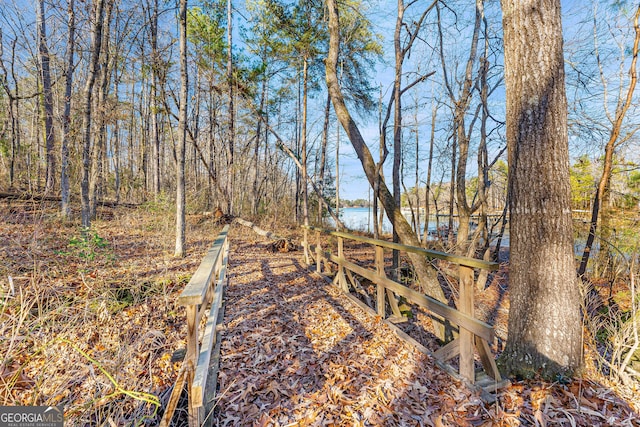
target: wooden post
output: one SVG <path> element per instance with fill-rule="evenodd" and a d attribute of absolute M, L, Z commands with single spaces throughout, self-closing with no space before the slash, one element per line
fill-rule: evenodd
<path fill-rule="evenodd" d="M 192 366 L 196 366 L 198 357 L 198 309 L 197 305 L 189 305 L 186 307 L 187 327 L 187 350 L 185 358 Z M 187 383 L 189 400 L 188 404 L 189 422 L 189 427 L 199 427 L 200 423 L 200 408 L 195 406 L 192 397 L 191 387 L 193 382 L 193 370 L 189 370 L 187 373 Z"/>
<path fill-rule="evenodd" d="M 338 270 L 337 274 L 338 282 L 340 287 L 344 292 L 348 292 L 344 268 L 342 261 L 344 258 L 344 240 L 342 237 L 338 237 Z"/>
<path fill-rule="evenodd" d="M 460 352 L 459 371 L 460 375 L 464 377 L 472 383 L 475 383 L 474 355 L 474 334 L 460 326 L 459 331 Z M 471 317 L 474 317 L 474 272 L 472 268 L 460 265 L 459 270 L 460 275 L 459 286 L 459 290 L 458 311 Z"/>
<path fill-rule="evenodd" d="M 397 300 L 395 295 L 391 289 L 386 288 L 386 292 L 389 303 L 393 316 L 392 321 L 395 323 L 406 321 L 406 318 L 403 318 L 402 314 L 399 308 Z M 376 258 L 376 262 L 377 274 L 385 279 L 387 277 L 384 268 L 384 256 L 383 247 L 379 247 L 381 248 L 380 263 Z M 377 247 L 376 245 L 376 255 L 377 257 Z"/>
<path fill-rule="evenodd" d="M 377 300 L 377 312 L 379 316 L 384 320 L 386 316 L 384 286 L 378 282 L 376 286 Z M 384 266 L 384 254 L 383 247 L 379 246 L 375 246 L 375 257 L 376 273 L 381 277 L 385 277 Z"/>
<path fill-rule="evenodd" d="M 319 231 L 317 231 L 316 234 L 317 239 L 316 252 L 316 270 L 318 274 L 322 274 L 322 254 L 321 239 L 321 235 Z"/>
<path fill-rule="evenodd" d="M 304 254 L 305 264 L 310 265 L 309 253 L 309 249 L 308 232 L 307 228 L 305 226 L 303 233 L 303 240 Z"/>

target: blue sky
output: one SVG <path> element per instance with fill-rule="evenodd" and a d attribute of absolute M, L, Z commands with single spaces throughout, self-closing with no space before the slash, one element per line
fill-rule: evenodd
<path fill-rule="evenodd" d="M 343 132 L 341 139 L 340 177 L 341 181 L 340 196 L 344 199 L 354 200 L 359 198 L 366 199 L 370 197 L 369 185 L 364 177 L 361 165 Z M 395 22 L 395 7 L 388 8 L 388 3 L 381 0 L 378 6 L 387 10 L 391 9 L 384 19 L 375 19 L 377 31 L 385 36 L 385 49 L 388 55 L 393 53 L 392 38 Z M 570 37 L 573 32 L 577 13 L 586 7 L 590 8 L 590 2 L 586 3 L 579 0 L 562 0 L 563 28 L 566 37 Z M 377 118 L 371 118 L 368 124 L 363 125 L 361 119 L 359 122 L 366 141 L 374 154 L 374 158 L 377 158 L 378 148 L 377 142 L 379 138 L 377 124 Z M 373 78 L 377 85 L 381 84 L 385 93 L 393 82 L 393 62 L 389 59 L 387 64 L 379 64 L 376 69 L 376 73 Z M 422 150 L 422 157 L 426 156 L 426 148 L 429 129 L 428 122 L 424 117 L 421 121 L 426 123 L 420 129 L 422 145 L 426 146 Z M 391 158 L 387 158 L 385 173 L 389 186 L 391 182 Z M 407 187 L 412 187 L 414 170 L 412 165 L 407 172 L 412 177 L 407 179 Z M 426 176 L 426 162 L 422 162 L 420 175 L 422 182 Z M 412 102 L 408 94 L 403 101 L 405 106 Z M 404 119 L 406 123 L 412 119 L 408 117 L 411 113 L 407 113 Z M 471 156 L 469 163 L 475 164 L 475 160 Z M 426 107 L 427 114 L 430 114 L 430 107 Z M 387 101 L 388 93 L 382 98 Z M 429 88 L 429 82 L 423 83 Z M 404 69 L 410 69 L 409 65 Z"/>

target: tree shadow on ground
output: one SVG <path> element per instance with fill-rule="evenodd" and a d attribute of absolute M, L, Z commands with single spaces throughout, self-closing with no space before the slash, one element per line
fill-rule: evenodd
<path fill-rule="evenodd" d="M 587 396 L 593 404 L 606 409 L 607 422 L 628 419 L 634 415 L 629 406 L 616 398 L 611 390 L 595 382 L 583 383 L 582 394 L 575 394 L 576 384 L 517 383 L 499 393 L 497 403 L 490 405 L 482 402 L 477 395 L 436 367 L 432 359 L 399 340 L 379 319 L 366 313 L 342 295 L 340 290 L 309 273 L 300 263 L 298 254 L 270 254 L 261 246 L 241 245 L 231 255 L 230 282 L 226 294 L 225 329 L 222 343 L 219 388 L 213 425 L 462 425 L 533 425 L 543 417 L 549 423 L 577 420 L 595 425 L 607 425 L 601 415 L 590 414 L 581 398 Z"/>

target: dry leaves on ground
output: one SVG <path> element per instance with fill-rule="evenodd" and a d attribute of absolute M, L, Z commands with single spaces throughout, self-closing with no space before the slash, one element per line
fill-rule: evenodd
<path fill-rule="evenodd" d="M 552 384 L 517 383 L 501 392 L 495 404 L 487 404 L 463 385 L 435 366 L 432 359 L 401 340 L 376 317 L 366 314 L 342 295 L 337 288 L 312 275 L 303 267 L 300 253 L 275 254 L 266 250 L 264 245 L 251 243 L 233 233 L 230 278 L 226 296 L 225 323 L 222 345 L 218 400 L 214 425 L 297 426 L 488 426 L 560 425 L 575 426 L 638 425 L 638 415 L 609 389 L 591 381 L 574 382 L 568 385 Z"/>

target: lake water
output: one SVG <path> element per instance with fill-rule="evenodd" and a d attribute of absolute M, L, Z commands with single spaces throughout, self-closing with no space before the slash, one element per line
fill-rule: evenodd
<path fill-rule="evenodd" d="M 359 231 L 373 233 L 373 211 L 371 208 L 363 207 L 355 207 L 353 208 L 344 208 L 340 210 L 340 218 L 347 228 Z M 382 230 L 383 233 L 392 233 L 392 226 L 385 214 L 383 221 Z M 436 223 L 435 216 L 431 216 L 429 223 L 429 231 L 435 233 L 436 229 Z M 411 223 L 411 213 L 407 210 L 403 210 L 403 213 L 406 219 Z M 421 233 L 424 231 L 424 215 L 422 215 L 420 219 Z M 448 220 L 441 215 L 439 225 L 446 225 Z M 334 225 L 333 220 L 329 216 L 328 220 L 332 227 Z"/>
<path fill-rule="evenodd" d="M 340 217 L 345 226 L 351 230 L 355 230 L 369 233 L 373 233 L 373 214 L 371 208 L 363 207 L 356 207 L 352 208 L 344 208 L 340 210 Z M 444 215 L 440 215 L 437 222 L 435 215 L 431 215 L 429 221 L 428 227 L 430 235 L 435 236 L 438 224 L 440 227 L 448 225 L 448 216 Z M 382 232 L 389 234 L 392 232 L 391 224 L 386 216 L 384 216 L 382 228 Z M 508 232 L 506 232 L 501 244 L 501 246 L 508 246 L 509 242 Z M 402 210 L 405 217 L 411 224 L 411 214 L 409 210 Z M 420 219 L 421 234 L 423 233 L 424 227 L 424 214 Z M 331 227 L 335 226 L 333 219 L 329 217 L 328 222 Z"/>

